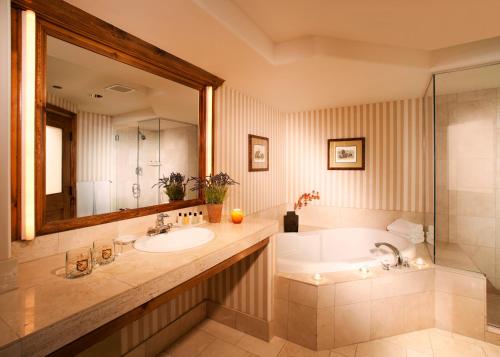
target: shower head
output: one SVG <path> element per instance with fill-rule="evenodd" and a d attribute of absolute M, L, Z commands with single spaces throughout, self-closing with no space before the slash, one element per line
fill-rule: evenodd
<path fill-rule="evenodd" d="M 146 138 L 146 136 L 140 131 L 138 131 L 138 136 L 141 140 L 145 140 Z"/>

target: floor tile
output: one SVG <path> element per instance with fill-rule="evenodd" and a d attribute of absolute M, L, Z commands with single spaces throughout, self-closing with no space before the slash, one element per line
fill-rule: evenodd
<path fill-rule="evenodd" d="M 429 354 L 432 355 L 432 347 L 430 338 L 429 334 L 427 330 L 420 330 L 422 331 L 417 331 L 385 338 L 384 340 L 389 342 L 394 343 L 406 349 L 411 349 L 411 350 L 425 354 Z"/>
<path fill-rule="evenodd" d="M 433 353 L 431 352 L 430 354 L 426 353 L 424 353 L 417 351 L 409 349 L 407 349 L 406 352 L 406 357 L 433 357 Z"/>
<path fill-rule="evenodd" d="M 406 349 L 396 344 L 387 341 L 381 340 L 376 340 L 372 341 L 358 344 L 355 357 L 406 357 Z"/>
<path fill-rule="evenodd" d="M 232 357 L 246 357 L 251 356 L 249 352 L 244 350 L 224 341 L 217 339 L 201 352 L 198 356 L 203 357 L 221 357 L 225 356 Z"/>
<path fill-rule="evenodd" d="M 195 356 L 202 352 L 206 348 L 213 342 L 217 339 L 210 334 L 202 330 L 196 329 L 181 338 L 170 347 L 166 352 L 173 357 L 186 357 Z"/>
<path fill-rule="evenodd" d="M 221 340 L 235 345 L 243 338 L 245 334 L 240 331 L 210 319 L 206 319 L 196 328 L 198 328 L 216 337 Z"/>
<path fill-rule="evenodd" d="M 241 340 L 237 344 L 237 346 L 247 351 L 262 357 L 273 357 L 277 356 L 283 347 L 286 341 L 285 340 L 275 336 L 270 342 L 267 342 L 252 336 L 245 334 Z"/>
<path fill-rule="evenodd" d="M 335 348 L 332 351 L 332 352 L 345 357 L 355 357 L 356 350 L 357 346 L 356 344 L 352 345 Z"/>
<path fill-rule="evenodd" d="M 330 351 L 314 351 L 301 346 L 291 342 L 286 342 L 283 348 L 277 357 L 330 357 Z"/>

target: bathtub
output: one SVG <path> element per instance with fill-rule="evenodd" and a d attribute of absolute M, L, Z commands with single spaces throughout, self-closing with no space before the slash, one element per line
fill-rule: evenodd
<path fill-rule="evenodd" d="M 387 242 L 397 247 L 400 251 L 402 256 L 411 259 L 415 257 L 415 246 L 409 240 L 383 230 L 367 228 L 340 228 L 336 229 L 329 229 L 299 233 L 282 233 L 277 236 L 277 272 L 294 273 L 322 273 L 358 269 L 364 266 L 369 267 L 380 266 L 381 262 L 394 262 L 393 253 L 387 247 L 375 248 L 374 243 L 379 242 Z"/>

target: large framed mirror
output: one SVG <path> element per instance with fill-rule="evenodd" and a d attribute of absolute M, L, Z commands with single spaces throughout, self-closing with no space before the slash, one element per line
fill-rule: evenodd
<path fill-rule="evenodd" d="M 202 204 L 204 199 L 198 192 L 190 190 L 189 177 L 207 175 L 207 151 L 206 143 L 212 141 L 211 123 L 207 126 L 208 108 L 213 108 L 212 98 L 206 94 L 221 84 L 223 80 L 210 74 L 65 3 L 72 11 L 52 8 L 55 1 L 20 1 L 13 1 L 15 17 L 26 9 L 34 10 L 37 16 L 36 50 L 35 175 L 35 202 L 36 234 L 41 235 Z M 181 177 L 186 185 L 183 197 L 170 194 L 158 183 L 161 178 L 170 176 Z M 81 24 L 92 24 L 94 27 L 82 28 Z M 15 214 L 19 215 L 19 205 L 15 205 Z M 20 140 L 17 132 L 12 139 Z M 18 237 L 19 228 L 12 233 Z"/>

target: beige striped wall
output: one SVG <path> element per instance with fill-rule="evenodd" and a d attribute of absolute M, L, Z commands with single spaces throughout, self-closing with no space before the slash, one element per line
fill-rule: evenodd
<path fill-rule="evenodd" d="M 208 285 L 208 298 L 212 301 L 231 309 L 268 321 L 271 319 L 271 297 L 272 273 L 273 265 L 272 256 L 273 243 L 268 244 L 270 245 L 251 255 L 210 279 Z"/>
<path fill-rule="evenodd" d="M 432 148 L 424 146 L 424 106 L 421 98 L 292 113 L 284 113 L 225 85 L 216 91 L 216 113 L 215 134 L 216 140 L 215 169 L 229 172 L 241 185 L 232 189 L 225 206 L 226 211 L 237 206 L 243 208 L 246 213 L 254 213 L 284 203 L 294 202 L 301 193 L 319 189 L 322 199 L 315 204 L 329 206 L 354 208 L 424 212 L 425 205 L 430 206 L 432 201 L 432 190 L 425 189 L 425 182 L 431 180 L 432 160 L 425 160 L 425 155 L 432 155 Z M 343 171 L 327 170 L 327 140 L 333 138 L 346 138 L 351 137 L 366 137 L 366 171 Z M 270 138 L 270 172 L 248 172 L 247 154 L 247 134 L 255 134 Z"/>
<path fill-rule="evenodd" d="M 112 160 L 114 147 L 112 121 L 110 116 L 82 111 L 79 110 L 77 105 L 66 99 L 53 94 L 47 94 L 47 102 L 69 111 L 77 113 L 77 181 L 100 181 L 109 180 L 114 181 L 113 173 L 115 172 L 114 167 L 114 160 Z"/>
<path fill-rule="evenodd" d="M 320 205 L 342 207 L 423 212 L 424 207 L 423 124 L 423 107 L 421 98 L 395 101 L 287 114 L 286 126 L 287 198 L 291 203 L 302 193 L 317 189 L 321 194 Z M 362 171 L 327 170 L 327 139 L 352 137 L 366 137 L 366 169 Z"/>
<path fill-rule="evenodd" d="M 271 299 L 273 268 L 274 240 L 270 244 L 249 256 L 217 275 L 187 291 L 138 320 L 128 325 L 122 329 L 120 334 L 121 348 L 121 354 L 127 353 L 152 336 L 207 299 L 215 303 L 265 321 L 271 321 Z"/>
<path fill-rule="evenodd" d="M 197 305 L 204 301 L 207 295 L 207 283 L 206 281 L 183 293 L 167 303 L 154 310 L 150 313 L 121 329 L 121 353 L 122 355 L 130 351 L 135 347 L 176 320 Z"/>
<path fill-rule="evenodd" d="M 51 104 L 74 113 L 77 113 L 78 109 L 78 106 L 72 102 L 66 99 L 56 95 L 49 93 L 47 95 L 46 101 Z"/>
<path fill-rule="evenodd" d="M 115 182 L 113 175 L 115 171 L 113 156 L 114 148 L 112 120 L 111 116 L 81 111 L 78 111 L 77 116 L 77 181 L 102 181 L 109 180 Z"/>
<path fill-rule="evenodd" d="M 285 151 L 284 116 L 275 108 L 231 88 L 224 84 L 215 93 L 215 170 L 228 172 L 240 185 L 231 188 L 229 196 L 225 204 L 226 212 L 235 207 L 242 208 L 247 215 L 286 202 L 285 173 Z M 269 138 L 270 152 L 270 170 L 265 172 L 248 172 L 248 133 Z"/>

